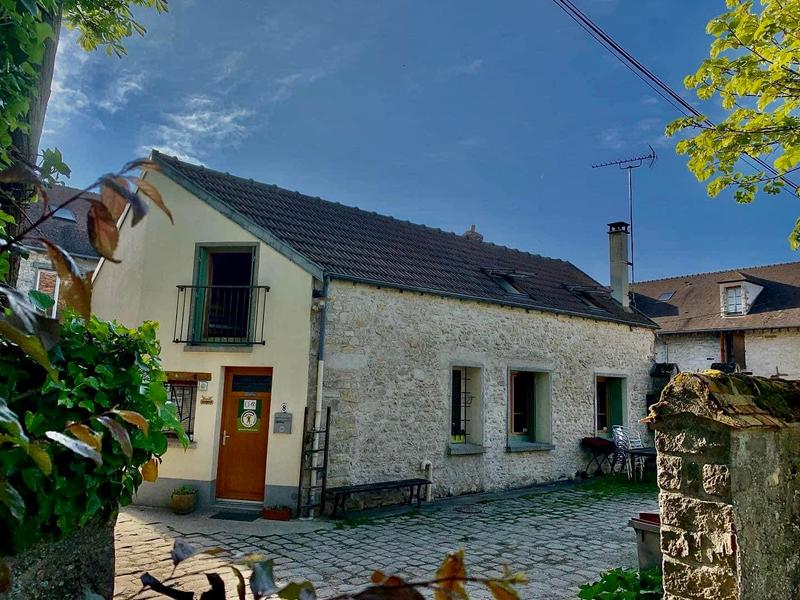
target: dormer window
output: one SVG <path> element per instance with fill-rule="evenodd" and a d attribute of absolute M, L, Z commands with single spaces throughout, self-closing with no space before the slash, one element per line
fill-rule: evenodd
<path fill-rule="evenodd" d="M 742 286 L 735 286 L 733 287 L 727 287 L 725 291 L 726 304 L 725 305 L 725 313 L 728 315 L 742 314 L 743 310 L 743 301 Z"/>
<path fill-rule="evenodd" d="M 674 291 L 667 291 L 662 293 L 661 293 L 659 297 L 658 296 L 658 301 L 662 302 L 666 302 L 670 300 L 674 294 L 676 292 Z"/>

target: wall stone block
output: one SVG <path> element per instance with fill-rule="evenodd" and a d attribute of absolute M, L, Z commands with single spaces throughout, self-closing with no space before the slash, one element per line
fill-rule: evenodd
<path fill-rule="evenodd" d="M 706 493 L 710 495 L 726 498 L 730 496 L 731 488 L 731 484 L 730 473 L 727 465 L 711 464 L 707 464 L 703 466 L 703 488 Z"/>
<path fill-rule="evenodd" d="M 728 534 L 733 531 L 733 508 L 728 504 L 695 499 L 678 494 L 662 491 L 660 495 L 661 520 L 662 524 L 682 529 L 691 532 L 706 532 Z"/>
<path fill-rule="evenodd" d="M 738 600 L 738 585 L 737 578 L 727 570 L 716 569 L 711 567 L 700 567 L 691 565 L 665 558 L 663 565 L 665 584 L 665 591 L 696 600 Z"/>

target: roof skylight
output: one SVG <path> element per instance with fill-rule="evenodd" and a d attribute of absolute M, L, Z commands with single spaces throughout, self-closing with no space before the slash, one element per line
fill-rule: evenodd
<path fill-rule="evenodd" d="M 666 302 L 670 300 L 673 296 L 675 292 L 676 291 L 668 291 L 661 293 L 662 294 L 658 297 L 658 301 L 662 302 Z"/>

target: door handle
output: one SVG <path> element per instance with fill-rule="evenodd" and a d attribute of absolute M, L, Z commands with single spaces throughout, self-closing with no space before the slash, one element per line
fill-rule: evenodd
<path fill-rule="evenodd" d="M 227 434 L 226 430 L 223 430 L 222 443 L 223 446 L 225 446 L 227 438 L 231 436 L 228 434 Z"/>

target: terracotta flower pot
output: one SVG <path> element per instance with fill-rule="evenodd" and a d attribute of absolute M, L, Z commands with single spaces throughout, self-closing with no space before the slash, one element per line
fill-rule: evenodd
<path fill-rule="evenodd" d="M 289 521 L 291 518 L 291 509 L 287 507 L 282 508 L 266 508 L 262 509 L 262 518 L 270 520 L 283 521 Z"/>
<path fill-rule="evenodd" d="M 180 515 L 189 514 L 193 512 L 196 507 L 197 497 L 197 493 L 173 493 L 170 498 L 170 505 L 173 512 Z"/>

